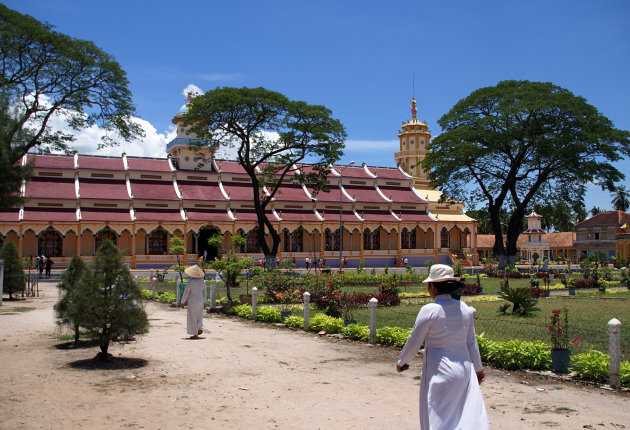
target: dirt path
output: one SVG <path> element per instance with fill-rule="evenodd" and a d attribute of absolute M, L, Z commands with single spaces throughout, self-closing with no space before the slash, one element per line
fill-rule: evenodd
<path fill-rule="evenodd" d="M 125 346 L 114 345 L 110 350 L 114 355 L 130 358 L 123 369 L 97 369 L 84 366 L 81 361 L 95 356 L 97 348 L 60 349 L 59 331 L 54 322 L 52 306 L 58 297 L 53 283 L 44 283 L 40 298 L 4 303 L 0 310 L 0 429 L 134 428 L 155 429 L 293 429 L 413 429 L 418 427 L 418 390 L 421 359 L 415 360 L 410 371 L 398 375 L 393 368 L 398 350 L 328 338 L 220 316 L 209 316 L 206 324 L 207 332 L 198 341 L 188 340 L 185 331 L 185 311 L 153 303 L 146 305 L 152 327 L 148 334 Z M 522 373 L 512 374 L 487 368 L 488 379 L 482 386 L 492 429 L 533 429 L 555 427 L 566 429 L 605 429 L 630 428 L 630 395 L 536 377 Z M 17 307 L 36 308 L 27 312 L 10 312 Z"/>

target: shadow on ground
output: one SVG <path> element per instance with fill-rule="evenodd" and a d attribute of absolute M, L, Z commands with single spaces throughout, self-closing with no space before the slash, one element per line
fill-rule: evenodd
<path fill-rule="evenodd" d="M 56 349 L 66 350 L 73 349 L 80 349 L 98 347 L 98 342 L 97 338 L 92 340 L 81 340 L 77 343 L 73 342 L 74 341 L 69 342 L 65 342 L 60 344 L 55 345 Z"/>
<path fill-rule="evenodd" d="M 103 359 L 97 356 L 97 357 L 90 359 L 84 359 L 68 363 L 67 366 L 75 369 L 88 370 L 118 370 L 144 367 L 149 364 L 148 360 L 139 358 L 117 357 L 110 357 L 107 359 Z"/>

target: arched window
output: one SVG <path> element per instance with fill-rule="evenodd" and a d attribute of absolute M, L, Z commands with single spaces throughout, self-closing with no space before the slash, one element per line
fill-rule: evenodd
<path fill-rule="evenodd" d="M 284 252 L 303 252 L 303 229 L 304 228 L 300 227 L 290 233 L 285 228 L 284 233 Z"/>
<path fill-rule="evenodd" d="M 163 255 L 167 253 L 167 232 L 163 228 L 159 227 L 152 231 L 147 237 L 147 249 L 149 255 Z"/>
<path fill-rule="evenodd" d="M 443 228 L 441 231 L 440 240 L 441 238 L 441 248 L 448 248 L 449 246 L 449 234 L 446 228 Z"/>
<path fill-rule="evenodd" d="M 112 241 L 116 246 L 117 244 L 117 236 L 115 232 L 111 229 L 106 227 L 98 232 L 95 238 L 95 253 L 97 252 L 101 245 L 104 239 L 108 239 Z"/>
<path fill-rule="evenodd" d="M 415 249 L 416 247 L 416 239 L 415 230 L 408 231 L 408 229 L 404 227 L 401 233 L 401 247 L 404 249 Z"/>
<path fill-rule="evenodd" d="M 257 236 L 258 229 L 254 228 L 248 232 L 246 237 L 245 252 L 248 253 L 256 253 L 260 252 L 260 248 L 258 243 Z"/>
<path fill-rule="evenodd" d="M 364 250 L 380 250 L 380 228 L 378 228 L 372 232 L 368 229 L 364 229 Z"/>
<path fill-rule="evenodd" d="M 56 230 L 52 228 L 48 228 L 39 235 L 38 246 L 38 255 L 43 255 L 49 257 L 62 257 L 62 238 L 60 234 Z"/>
<path fill-rule="evenodd" d="M 325 251 L 338 251 L 339 249 L 339 230 L 337 230 L 333 233 L 330 229 L 326 229 L 325 232 Z"/>

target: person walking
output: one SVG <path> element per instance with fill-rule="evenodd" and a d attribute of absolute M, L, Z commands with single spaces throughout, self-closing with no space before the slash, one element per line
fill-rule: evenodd
<path fill-rule="evenodd" d="M 49 255 L 46 259 L 45 264 L 45 274 L 46 278 L 50 278 L 51 276 L 51 270 L 53 263 L 53 262 Z"/>
<path fill-rule="evenodd" d="M 428 284 L 428 290 L 434 302 L 423 306 L 420 310 L 412 331 L 400 354 L 396 367 L 399 373 L 409 368 L 408 364 L 416 355 L 423 343 L 425 344 L 420 387 L 419 416 L 421 430 L 456 429 L 484 430 L 489 428 L 488 418 L 479 384 L 485 379 L 474 329 L 474 314 L 472 308 L 450 295 L 463 286 L 451 267 L 441 264 L 436 264 L 431 267 L 429 275 L 423 282 Z"/>
<path fill-rule="evenodd" d="M 203 334 L 203 313 L 207 298 L 207 296 L 204 279 L 205 272 L 197 265 L 187 267 L 184 271 L 191 279 L 189 279 L 181 299 L 181 308 L 184 309 L 186 301 L 188 301 L 187 318 L 187 331 L 191 339 L 199 339 L 199 335 Z"/>

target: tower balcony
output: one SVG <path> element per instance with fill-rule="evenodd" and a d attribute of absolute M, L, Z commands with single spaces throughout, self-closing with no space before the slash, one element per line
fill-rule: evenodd
<path fill-rule="evenodd" d="M 182 147 L 188 148 L 190 144 L 199 144 L 203 146 L 208 142 L 204 139 L 192 138 L 185 138 L 177 137 L 170 141 L 166 146 L 166 150 L 167 152 L 173 148 Z"/>

